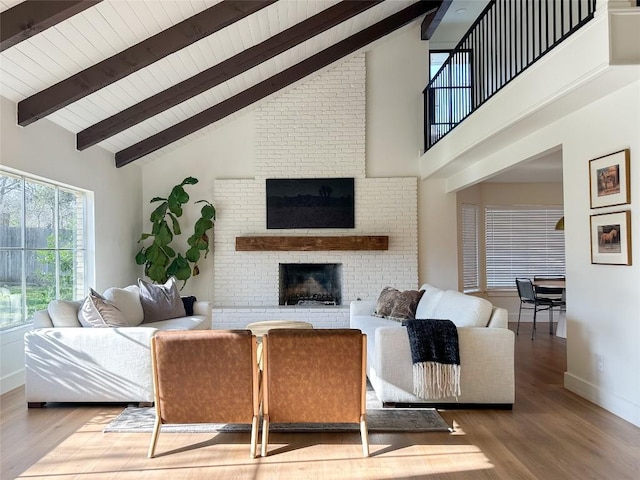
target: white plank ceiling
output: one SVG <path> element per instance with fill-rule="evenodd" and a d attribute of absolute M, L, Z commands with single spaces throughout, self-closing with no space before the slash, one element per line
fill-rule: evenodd
<path fill-rule="evenodd" d="M 16 103 L 88 67 L 130 47 L 216 4 L 221 0 L 106 0 L 0 53 L 0 94 Z M 202 71 L 254 45 L 335 4 L 338 0 L 281 0 L 213 34 L 51 114 L 47 118 L 71 132 L 76 133 L 128 107 Z M 415 0 L 387 0 L 347 21 L 211 89 L 130 128 L 98 144 L 106 150 L 115 153 L 194 115 L 260 82 L 314 54 L 411 5 Z M 147 162 L 216 126 L 215 124 L 142 158 L 139 162 Z M 21 2 L 14 0 L 0 0 L 0 12 L 12 7 Z"/>

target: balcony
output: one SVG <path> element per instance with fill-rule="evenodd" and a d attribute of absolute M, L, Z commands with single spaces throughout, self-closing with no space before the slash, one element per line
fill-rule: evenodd
<path fill-rule="evenodd" d="M 640 25 L 640 10 L 629 3 L 627 7 L 618 2 L 597 1 L 541 2 L 498 0 L 490 3 L 425 90 L 425 151 L 420 160 L 422 178 L 447 178 L 447 191 L 452 191 L 482 180 L 508 164 L 492 165 L 493 171 L 487 171 L 480 160 L 491 152 L 496 152 L 525 137 L 535 130 L 575 111 L 636 79 L 640 53 L 640 45 L 628 39 L 637 38 Z M 499 32 L 504 38 L 484 42 L 491 32 Z M 517 27 L 506 20 L 522 17 L 523 21 Z M 558 7 L 565 4 L 565 12 Z M 533 15 L 527 19 L 527 11 Z"/>

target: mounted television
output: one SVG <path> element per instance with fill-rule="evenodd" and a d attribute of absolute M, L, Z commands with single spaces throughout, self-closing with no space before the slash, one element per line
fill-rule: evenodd
<path fill-rule="evenodd" d="M 267 229 L 353 228 L 355 227 L 354 200 L 354 178 L 325 178 L 323 179 L 266 179 Z"/>

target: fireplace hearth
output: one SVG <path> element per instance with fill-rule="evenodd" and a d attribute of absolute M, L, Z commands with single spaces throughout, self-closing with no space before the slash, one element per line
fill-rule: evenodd
<path fill-rule="evenodd" d="M 306 306 L 321 305 L 341 305 L 342 299 L 341 287 L 342 265 L 334 263 L 298 263 L 296 264 L 279 264 L 279 305 L 302 305 Z"/>

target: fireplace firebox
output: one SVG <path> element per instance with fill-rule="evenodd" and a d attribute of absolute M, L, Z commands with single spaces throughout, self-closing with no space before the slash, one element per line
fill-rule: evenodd
<path fill-rule="evenodd" d="M 279 264 L 279 305 L 341 305 L 342 299 L 341 288 L 342 264 L 330 263 L 298 263 L 294 264 Z"/>

